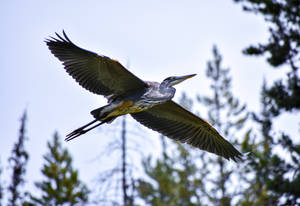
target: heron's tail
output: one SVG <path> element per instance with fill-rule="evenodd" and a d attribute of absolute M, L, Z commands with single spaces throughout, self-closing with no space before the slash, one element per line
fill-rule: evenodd
<path fill-rule="evenodd" d="M 106 106 L 101 107 L 92 111 L 91 112 L 91 113 L 95 119 L 101 119 L 108 115 L 110 113 L 102 111 L 110 105 L 106 105 Z"/>

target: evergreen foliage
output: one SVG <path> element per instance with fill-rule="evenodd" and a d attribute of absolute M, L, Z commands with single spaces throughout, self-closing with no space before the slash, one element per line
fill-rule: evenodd
<path fill-rule="evenodd" d="M 208 204 L 217 205 L 231 205 L 233 198 L 237 195 L 237 191 L 228 190 L 229 184 L 232 183 L 231 178 L 235 171 L 236 167 L 230 168 L 226 165 L 225 161 L 219 157 L 209 156 L 204 152 L 186 147 L 188 145 L 176 144 L 176 148 L 170 156 L 166 149 L 166 143 L 162 141 L 163 152 L 162 157 L 157 160 L 154 164 L 151 164 L 151 158 L 146 159 L 143 164 L 147 175 L 150 179 L 149 181 L 144 179 L 139 181 L 138 189 L 143 200 L 150 205 L 204 205 Z M 205 105 L 208 109 L 209 122 L 210 122 L 227 137 L 236 138 L 235 134 L 242 129 L 248 117 L 245 105 L 241 105 L 231 92 L 231 79 L 229 75 L 229 69 L 221 68 L 222 58 L 215 46 L 213 49 L 213 60 L 208 62 L 207 73 L 207 77 L 211 79 L 211 91 L 214 93 L 210 96 L 198 97 L 199 101 Z M 188 109 L 191 109 L 193 101 L 183 94 L 180 103 Z"/>
<path fill-rule="evenodd" d="M 291 68 L 287 75 L 287 80 L 279 80 L 275 82 L 271 88 L 265 89 L 265 93 L 272 101 L 270 102 L 273 106 L 272 110 L 275 115 L 283 111 L 291 111 L 300 109 L 300 86 L 299 71 L 300 63 L 299 65 L 300 51 L 300 0 L 284 0 L 280 1 L 276 0 L 233 0 L 236 2 L 242 3 L 245 11 L 252 12 L 263 16 L 266 22 L 268 22 L 270 35 L 267 43 L 261 43 L 256 46 L 250 46 L 243 52 L 248 55 L 259 55 L 268 54 L 267 62 L 276 68 L 282 65 L 287 65 Z"/>
<path fill-rule="evenodd" d="M 260 127 L 260 134 L 254 136 L 252 133 L 248 133 L 242 144 L 243 150 L 252 150 L 252 157 L 245 166 L 244 171 L 246 175 L 246 182 L 248 183 L 249 187 L 245 189 L 243 199 L 240 203 L 245 206 L 256 205 L 296 205 L 300 204 L 300 144 L 294 144 L 290 137 L 284 134 L 276 135 L 272 127 L 273 114 L 270 111 L 270 98 L 265 95 L 266 84 L 264 83 L 261 96 L 262 109 L 259 115 L 253 114 L 254 121 L 258 123 Z"/>
<path fill-rule="evenodd" d="M 26 171 L 26 165 L 29 157 L 28 153 L 25 149 L 25 145 L 24 144 L 26 139 L 26 126 L 27 116 L 26 111 L 25 111 L 22 116 L 21 121 L 21 125 L 19 131 L 19 137 L 13 148 L 11 155 L 8 160 L 10 164 L 11 170 L 12 168 L 11 182 L 9 186 L 8 187 L 8 191 L 10 196 L 8 202 L 8 206 L 13 206 L 22 205 L 22 204 L 24 200 L 24 194 L 25 193 L 20 190 L 21 186 L 25 183 L 25 179 L 24 178 Z"/>
<path fill-rule="evenodd" d="M 233 0 L 242 4 L 245 11 L 252 12 L 263 16 L 269 27 L 270 36 L 267 43 L 255 46 L 251 46 L 244 50 L 244 53 L 248 55 L 259 55 L 268 54 L 267 60 L 275 69 L 284 64 L 291 69 L 287 74 L 286 80 L 281 79 L 274 82 L 270 88 L 267 87 L 265 81 L 262 90 L 261 97 L 262 111 L 258 114 L 253 114 L 253 119 L 260 127 L 260 134 L 254 134 L 250 131 L 243 142 L 243 149 L 254 151 L 252 157 L 244 172 L 248 174 L 246 179 L 250 187 L 244 191 L 244 198 L 243 205 L 296 205 L 300 204 L 300 191 L 299 187 L 300 183 L 300 177 L 299 173 L 300 163 L 300 147 L 298 139 L 293 138 L 281 131 L 276 131 L 272 128 L 276 116 L 285 112 L 297 112 L 300 108 L 300 82 L 299 78 L 300 38 L 300 1 L 296 0 L 264 0 L 260 1 L 252 0 Z"/>
<path fill-rule="evenodd" d="M 160 206 L 175 205 L 173 206 L 201 205 L 200 197 L 200 193 L 202 181 L 200 178 L 196 178 L 196 174 L 198 173 L 197 167 L 192 157 L 184 147 L 183 145 L 177 144 L 178 153 L 173 156 L 169 156 L 165 151 L 162 159 L 157 159 L 154 165 L 151 164 L 151 158 L 146 159 L 143 164 L 145 171 L 147 175 L 150 179 L 150 181 L 140 179 L 137 188 L 139 192 L 140 196 L 147 204 L 156 206 Z M 161 137 L 163 142 L 165 137 Z M 163 147 L 165 147 L 165 143 L 163 143 Z M 163 148 L 164 150 L 167 148 Z"/>
<path fill-rule="evenodd" d="M 168 144 L 165 137 L 161 136 L 162 150 L 162 157 L 156 160 L 154 164 L 152 162 L 152 158 L 149 157 L 143 161 L 143 166 L 148 179 L 139 179 L 137 188 L 140 197 L 149 205 L 163 206 L 172 205 L 176 206 L 195 205 L 202 205 L 201 196 L 204 186 L 202 179 L 208 171 L 207 171 L 203 162 L 201 170 L 199 165 L 197 165 L 197 161 L 191 151 L 192 151 L 189 146 L 178 143 L 172 143 Z M 187 97 L 183 92 L 180 102 L 181 105 L 190 110 L 192 107 L 192 100 Z M 167 149 L 173 148 L 172 153 L 167 152 Z"/>
<path fill-rule="evenodd" d="M 47 145 L 49 151 L 44 157 L 45 162 L 41 170 L 44 176 L 44 180 L 36 183 L 36 187 L 40 190 L 41 196 L 39 197 L 31 196 L 31 203 L 35 205 L 47 205 L 51 206 L 66 205 L 85 205 L 88 201 L 88 196 L 89 192 L 87 187 L 79 179 L 77 170 L 73 169 L 72 162 L 72 158 L 69 153 L 68 150 L 63 148 L 60 141 L 57 133 L 55 133 L 52 142 L 48 142 Z"/>
<path fill-rule="evenodd" d="M 239 131 L 243 128 L 248 117 L 248 113 L 246 110 L 246 105 L 242 105 L 239 101 L 232 93 L 231 78 L 229 74 L 230 69 L 222 67 L 222 57 L 215 45 L 212 50 L 213 54 L 213 59 L 207 63 L 206 75 L 211 81 L 210 87 L 212 94 L 209 96 L 199 96 L 198 100 L 205 105 L 208 110 L 208 121 L 222 134 L 232 143 L 237 143 Z M 212 186 L 207 193 L 211 202 L 215 205 L 232 205 L 232 200 L 236 195 L 238 191 L 228 190 L 228 186 L 232 184 L 232 178 L 237 166 L 229 166 L 225 160 L 220 157 L 210 156 L 207 161 L 208 161 L 210 165 L 213 165 L 214 171 L 207 180 Z"/>
<path fill-rule="evenodd" d="M 101 171 L 98 177 L 97 186 L 98 190 L 95 195 L 94 202 L 99 205 L 123 205 L 130 206 L 135 205 L 136 191 L 136 176 L 137 168 L 133 160 L 133 158 L 136 154 L 140 155 L 141 152 L 139 143 L 131 138 L 134 133 L 132 130 L 128 129 L 128 120 L 126 116 L 123 116 L 121 122 L 120 135 L 115 135 L 115 129 L 113 129 L 114 135 L 110 142 L 105 146 L 106 150 L 101 153 L 101 157 L 105 156 L 114 159 L 115 165 L 110 169 L 103 171 Z M 117 157 L 113 157 L 113 153 L 117 154 Z"/>
<path fill-rule="evenodd" d="M 232 0 L 242 4 L 245 11 L 254 13 L 263 16 L 269 28 L 269 37 L 267 42 L 249 46 L 244 50 L 244 54 L 258 56 L 265 55 L 268 63 L 274 68 L 289 67 L 286 78 L 275 81 L 269 88 L 264 81 L 261 93 L 261 112 L 248 114 L 245 107 L 232 93 L 232 82 L 229 69 L 222 66 L 222 58 L 216 46 L 213 47 L 213 59 L 207 63 L 206 77 L 211 80 L 209 96 L 197 96 L 198 102 L 206 107 L 208 120 L 224 137 L 232 143 L 236 144 L 240 141 L 243 152 L 252 152 L 246 162 L 231 164 L 221 158 L 196 149 L 184 144 L 176 143 L 161 136 L 162 153 L 158 159 L 153 160 L 151 156 L 143 160 L 143 168 L 147 177 L 136 180 L 133 174 L 134 164 L 130 164 L 128 141 L 125 116 L 122 123 L 121 140 L 114 139 L 112 144 L 107 147 L 110 156 L 116 149 L 122 158 L 116 167 L 103 173 L 98 183 L 100 190 L 98 204 L 121 205 L 136 205 L 138 198 L 148 205 L 160 206 L 233 205 L 251 206 L 270 205 L 300 205 L 300 140 L 281 131 L 276 131 L 273 126 L 277 116 L 286 112 L 297 112 L 300 108 L 300 82 L 299 78 L 300 40 L 300 0 Z M 87 187 L 78 177 L 78 171 L 72 167 L 72 158 L 67 149 L 63 147 L 56 132 L 52 141 L 47 143 L 48 152 L 44 157 L 45 162 L 42 167 L 43 180 L 35 183 L 38 190 L 37 196 L 30 194 L 30 201 L 25 200 L 27 194 L 24 189 L 26 167 L 29 155 L 25 149 L 27 116 L 25 111 L 22 117 L 18 140 L 15 144 L 8 160 L 12 172 L 8 188 L 4 187 L 0 178 L 0 206 L 5 202 L 8 206 L 23 205 L 44 205 L 48 206 L 65 205 L 85 205 L 89 203 L 89 191 Z M 179 104 L 192 111 L 194 101 L 183 92 Z M 250 128 L 242 140 L 242 132 L 247 122 L 250 115 L 254 124 L 248 124 Z M 6 200 L 2 201 L 3 195 L 7 190 Z M 0 176 L 3 171 L 0 166 Z M 140 148 L 132 148 L 136 151 Z"/>

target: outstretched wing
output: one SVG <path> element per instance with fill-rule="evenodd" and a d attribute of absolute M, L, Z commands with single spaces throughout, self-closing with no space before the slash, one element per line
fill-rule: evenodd
<path fill-rule="evenodd" d="M 143 81 L 134 75 L 121 65 L 119 62 L 109 58 L 110 57 L 102 56 L 97 54 L 83 49 L 72 43 L 63 30 L 63 37 L 56 33 L 57 37 L 55 38 L 46 39 L 46 43 L 49 48 L 54 55 L 61 61 L 62 61 L 65 69 L 81 86 L 88 90 L 92 92 L 100 95 L 111 96 L 116 96 L 120 95 L 125 94 L 130 91 L 145 87 L 147 86 Z"/>
<path fill-rule="evenodd" d="M 237 150 L 226 140 L 208 123 L 202 119 L 188 111 L 179 105 L 172 101 L 168 101 L 168 102 L 155 106 L 145 111 L 137 113 L 131 114 L 133 118 L 139 122 L 147 127 L 160 133 L 168 137 L 181 142 L 190 144 L 201 149 L 221 156 L 227 159 L 232 159 L 235 161 L 241 158 L 242 154 Z"/>

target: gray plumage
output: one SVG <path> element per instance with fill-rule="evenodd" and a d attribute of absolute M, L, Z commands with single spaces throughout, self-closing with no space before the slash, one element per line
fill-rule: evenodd
<path fill-rule="evenodd" d="M 117 61 L 105 56 L 94 53 L 83 49 L 73 44 L 63 31 L 63 36 L 56 34 L 56 38 L 51 37 L 45 41 L 50 50 L 63 64 L 66 71 L 84 88 L 96 94 L 103 95 L 107 98 L 108 104 L 92 111 L 91 113 L 95 119 L 89 123 L 79 128 L 68 134 L 66 140 L 68 141 L 79 136 L 104 123 L 109 123 L 119 116 L 129 114 L 136 120 L 147 127 L 168 137 L 183 143 L 187 143 L 193 146 L 209 152 L 214 153 L 227 159 L 231 159 L 236 160 L 241 158 L 242 154 L 237 150 L 214 129 L 209 123 L 185 109 L 176 103 L 172 101 L 176 90 L 173 86 L 196 75 L 189 75 L 178 77 L 168 77 L 161 83 L 145 81 L 141 80 L 130 72 Z"/>

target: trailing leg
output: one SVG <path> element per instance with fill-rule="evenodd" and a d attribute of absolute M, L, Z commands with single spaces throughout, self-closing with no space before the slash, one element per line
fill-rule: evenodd
<path fill-rule="evenodd" d="M 88 128 L 87 127 L 93 124 L 98 121 L 100 121 L 96 119 L 81 127 L 75 130 L 66 136 L 65 141 L 69 141 L 83 134 L 84 134 L 89 131 L 105 123 L 109 123 L 115 119 L 115 117 L 110 117 L 112 118 L 108 118 L 102 121 L 95 125 Z M 88 129 L 85 129 L 86 128 Z"/>

